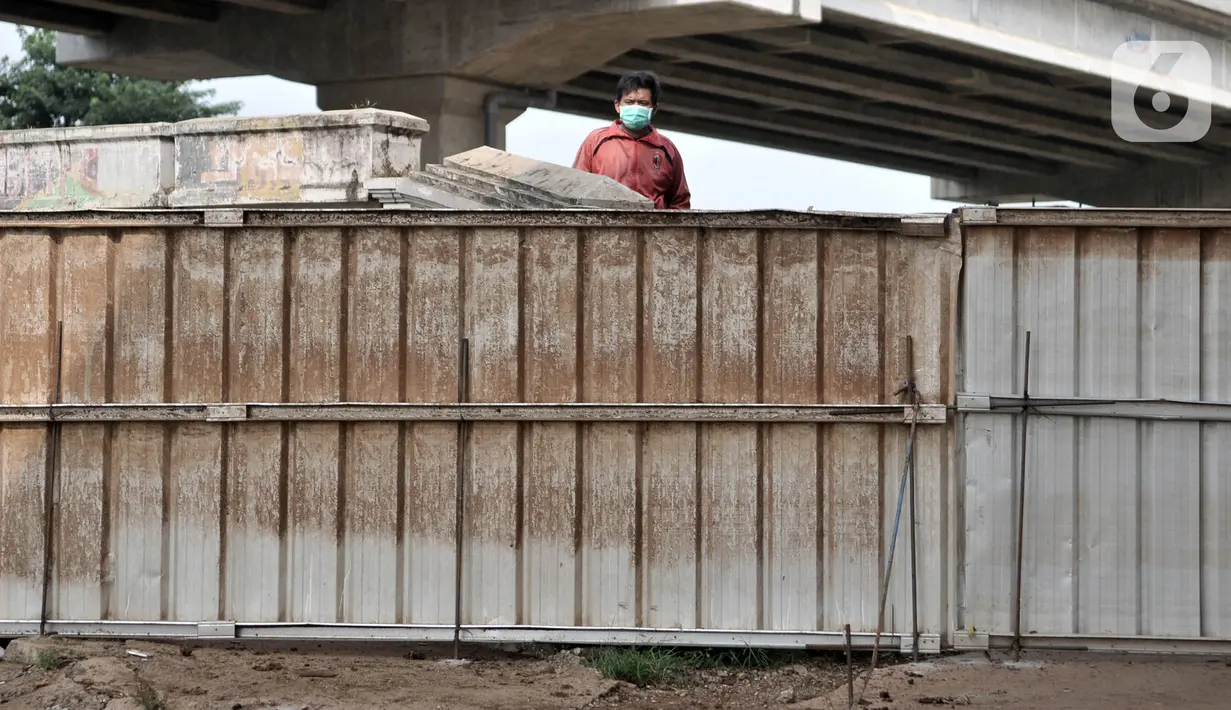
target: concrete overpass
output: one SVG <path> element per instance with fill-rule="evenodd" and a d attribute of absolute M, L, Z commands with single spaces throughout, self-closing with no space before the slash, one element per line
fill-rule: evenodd
<path fill-rule="evenodd" d="M 615 78 L 626 69 L 651 68 L 663 76 L 668 90 L 659 124 L 665 128 L 930 175 L 936 198 L 980 202 L 1049 198 L 1112 206 L 1231 207 L 1231 96 L 1225 75 L 1230 64 L 1231 0 L 460 0 L 13 0 L 3 4 L 4 19 L 62 30 L 57 57 L 65 64 L 165 79 L 213 78 L 265 74 L 316 85 L 322 110 L 373 105 L 425 117 L 433 128 L 424 145 L 425 163 L 484 143 L 503 148 L 503 127 L 530 105 L 608 118 Z M 1110 123 L 1111 53 L 1128 38 L 1200 41 L 1213 60 L 1213 127 L 1198 143 L 1128 143 L 1116 135 Z M 1154 73 L 1140 77 L 1144 86 L 1182 97 L 1192 86 Z M 1139 92 L 1144 106 L 1153 91 Z"/>

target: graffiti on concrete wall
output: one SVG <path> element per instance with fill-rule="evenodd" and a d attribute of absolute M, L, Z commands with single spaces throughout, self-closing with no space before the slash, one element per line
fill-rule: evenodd
<path fill-rule="evenodd" d="M 179 148 L 180 173 L 183 187 L 218 193 L 219 197 L 226 196 L 245 200 L 276 201 L 293 201 L 298 199 L 303 180 L 303 161 L 304 149 L 302 136 L 297 134 L 258 134 L 238 137 L 204 135 L 181 138 Z"/>
<path fill-rule="evenodd" d="M 98 187 L 99 152 L 97 147 L 89 146 L 74 151 L 66 158 L 56 146 L 47 146 L 5 151 L 4 158 L 6 175 L 4 196 L 0 203 L 0 208 L 11 210 L 61 209 L 81 206 L 106 196 Z"/>

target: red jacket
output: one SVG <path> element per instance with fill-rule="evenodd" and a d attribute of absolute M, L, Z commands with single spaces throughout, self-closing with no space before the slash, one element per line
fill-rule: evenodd
<path fill-rule="evenodd" d="M 607 176 L 654 201 L 656 209 L 690 209 L 690 192 L 685 176 L 682 158 L 672 142 L 652 127 L 646 135 L 636 138 L 628 134 L 618 120 L 609 126 L 592 131 L 583 142 L 576 156 L 573 167 L 590 173 Z"/>

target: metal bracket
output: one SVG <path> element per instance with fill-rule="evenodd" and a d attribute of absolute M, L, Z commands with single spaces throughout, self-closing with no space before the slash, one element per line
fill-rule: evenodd
<path fill-rule="evenodd" d="M 222 638 L 233 639 L 237 637 L 236 630 L 236 624 L 232 621 L 221 621 L 219 622 L 199 622 L 198 627 L 197 634 L 199 638 Z"/>
<path fill-rule="evenodd" d="M 234 405 L 214 405 L 206 407 L 206 422 L 244 421 L 248 419 L 248 406 L 241 404 Z"/>
<path fill-rule="evenodd" d="M 991 409 L 990 396 L 986 395 L 957 394 L 957 409 L 960 411 L 988 411 Z"/>
<path fill-rule="evenodd" d="M 244 211 L 240 209 L 208 209 L 204 211 L 204 225 L 214 227 L 238 227 L 244 225 Z"/>
<path fill-rule="evenodd" d="M 922 654 L 939 654 L 941 651 L 941 638 L 939 634 L 919 634 L 919 652 Z M 901 644 L 900 651 L 904 656 L 913 653 L 914 649 L 914 639 L 908 634 L 901 635 Z"/>
<path fill-rule="evenodd" d="M 961 221 L 965 224 L 998 224 L 997 208 L 993 207 L 964 207 L 960 209 Z"/>
<path fill-rule="evenodd" d="M 920 405 L 917 421 L 914 416 L 914 409 L 907 407 L 904 413 L 903 422 L 909 424 L 913 421 L 918 424 L 933 423 L 945 423 L 947 414 L 945 405 L 933 405 Z"/>
<path fill-rule="evenodd" d="M 967 629 L 954 631 L 952 645 L 953 650 L 970 651 L 986 650 L 990 648 L 990 635 L 986 633 L 980 633 Z M 923 650 L 922 636 L 920 646 Z"/>

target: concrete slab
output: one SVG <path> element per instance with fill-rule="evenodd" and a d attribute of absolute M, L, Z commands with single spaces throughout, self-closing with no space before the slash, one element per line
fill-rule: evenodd
<path fill-rule="evenodd" d="M 415 177 L 406 178 L 376 178 L 366 182 L 365 186 L 370 196 L 380 202 L 386 207 L 398 206 L 399 208 L 450 209 L 470 210 L 493 209 L 491 205 L 476 201 L 434 185 L 426 184 Z"/>
<path fill-rule="evenodd" d="M 446 158 L 444 162 L 445 167 L 473 174 L 494 182 L 533 192 L 572 206 L 605 209 L 653 209 L 652 201 L 608 177 L 595 175 L 556 164 L 520 156 L 484 146 Z"/>
<path fill-rule="evenodd" d="M 312 202 L 361 202 L 369 199 L 362 184 L 370 178 L 403 177 L 419 169 L 420 141 L 429 128 L 424 120 L 403 113 L 370 109 L 275 117 L 198 119 L 175 124 L 176 183 L 169 200 L 170 207 Z"/>

